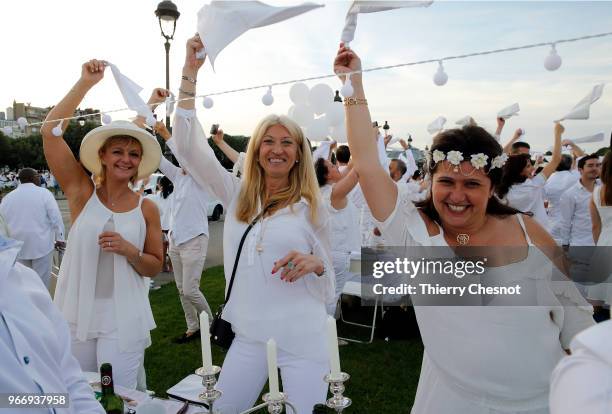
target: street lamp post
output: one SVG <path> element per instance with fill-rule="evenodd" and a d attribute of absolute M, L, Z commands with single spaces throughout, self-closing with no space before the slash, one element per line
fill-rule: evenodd
<path fill-rule="evenodd" d="M 166 89 L 170 90 L 169 77 L 169 62 L 170 40 L 172 40 L 176 29 L 176 22 L 180 15 L 175 4 L 169 0 L 164 0 L 158 4 L 155 14 L 158 18 L 162 37 L 165 39 L 166 65 Z M 166 114 L 166 126 L 170 131 L 170 118 L 168 114 Z M 171 33 L 169 35 L 164 29 L 164 25 L 167 29 L 171 29 Z"/>

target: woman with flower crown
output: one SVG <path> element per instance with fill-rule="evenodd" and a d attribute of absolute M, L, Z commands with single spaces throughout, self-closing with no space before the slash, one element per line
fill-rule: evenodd
<path fill-rule="evenodd" d="M 497 246 L 480 281 L 519 284 L 525 294 L 515 299 L 487 296 L 469 298 L 469 305 L 488 304 L 493 306 L 414 306 L 424 345 L 422 368 L 412 414 L 548 413 L 549 377 L 555 365 L 564 354 L 574 334 L 593 325 L 592 311 L 571 282 L 548 283 L 552 275 L 563 276 L 552 256 L 555 243 L 541 226 L 515 209 L 501 203 L 494 195 L 506 157 L 497 141 L 481 127 L 473 126 L 445 131 L 434 138 L 431 155 L 426 167 L 431 177 L 430 195 L 416 206 L 402 187 L 395 184 L 377 160 L 375 145 L 368 131 L 371 120 L 362 82 L 361 63 L 355 52 L 341 44 L 334 62 L 334 70 L 343 81 L 349 71 L 355 94 L 345 102 L 348 141 L 362 190 L 380 230 L 390 246 L 406 246 L 407 255 L 423 246 L 454 254 L 460 248 L 462 253 L 474 246 Z M 454 297 L 456 305 L 462 299 Z M 423 281 L 420 274 L 416 281 Z"/>

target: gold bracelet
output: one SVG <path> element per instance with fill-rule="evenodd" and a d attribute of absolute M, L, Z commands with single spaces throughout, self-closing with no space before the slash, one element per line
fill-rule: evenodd
<path fill-rule="evenodd" d="M 345 97 L 344 104 L 345 106 L 358 105 L 367 105 L 367 99 L 363 98 L 359 98 L 347 97 L 346 99 Z"/>

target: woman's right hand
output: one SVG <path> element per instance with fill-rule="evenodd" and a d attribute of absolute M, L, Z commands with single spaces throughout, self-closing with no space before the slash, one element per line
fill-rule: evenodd
<path fill-rule="evenodd" d="M 92 87 L 100 81 L 104 76 L 104 71 L 106 67 L 105 62 L 101 60 L 93 59 L 82 65 L 82 69 L 81 76 L 80 80 L 85 83 L 88 87 Z"/>
<path fill-rule="evenodd" d="M 189 39 L 186 44 L 186 54 L 184 66 L 183 71 L 193 75 L 197 74 L 197 73 L 206 60 L 204 59 L 200 59 L 196 57 L 197 52 L 198 52 L 204 48 L 204 46 L 198 34 Z"/>
<path fill-rule="evenodd" d="M 340 43 L 340 47 L 339 48 L 333 64 L 334 72 L 339 76 L 340 80 L 344 82 L 346 76 L 344 74 L 349 72 L 360 71 L 361 69 L 361 61 L 357 54 L 351 49 L 345 46 L 344 43 Z M 356 79 L 361 79 L 361 72 L 351 75 L 352 80 Z"/>
<path fill-rule="evenodd" d="M 152 93 L 148 101 L 149 106 L 150 105 L 159 105 L 159 104 L 164 102 L 166 98 L 170 96 L 170 95 L 169 91 L 164 88 L 155 88 L 152 92 Z"/>

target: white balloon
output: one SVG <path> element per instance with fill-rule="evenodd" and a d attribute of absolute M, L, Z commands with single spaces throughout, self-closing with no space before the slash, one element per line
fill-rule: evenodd
<path fill-rule="evenodd" d="M 19 117 L 17 120 L 18 125 L 22 128 L 25 128 L 28 124 L 28 122 L 26 118 L 24 117 Z"/>
<path fill-rule="evenodd" d="M 295 107 L 295 105 L 291 105 L 288 110 L 287 112 L 287 116 L 292 119 L 295 119 L 293 118 L 293 114 Z"/>
<path fill-rule="evenodd" d="M 326 139 L 329 134 L 329 129 L 327 121 L 324 116 L 316 119 L 313 119 L 306 129 L 306 135 L 309 140 L 314 141 L 321 141 Z"/>
<path fill-rule="evenodd" d="M 266 93 L 267 94 L 263 95 L 261 99 L 263 104 L 267 106 L 273 105 L 274 99 L 270 88 Z"/>
<path fill-rule="evenodd" d="M 439 62 L 439 66 L 433 78 L 433 82 L 438 86 L 442 86 L 446 84 L 448 80 L 448 75 L 445 73 L 444 68 L 442 62 Z"/>
<path fill-rule="evenodd" d="M 553 44 L 550 53 L 545 59 L 544 64 L 545 68 L 549 71 L 554 71 L 558 69 L 561 65 L 562 63 L 562 59 L 557 53 L 556 49 L 554 45 Z"/>
<path fill-rule="evenodd" d="M 294 106 L 292 117 L 295 122 L 302 127 L 307 127 L 312 121 L 314 117 L 313 111 L 308 105 L 304 104 L 298 104 Z"/>
<path fill-rule="evenodd" d="M 332 104 L 326 113 L 326 118 L 329 126 L 334 127 L 345 121 L 344 120 L 345 114 L 344 105 L 340 102 L 332 102 Z"/>
<path fill-rule="evenodd" d="M 307 85 L 303 83 L 299 82 L 300 83 L 293 84 L 290 89 L 289 94 L 290 98 L 293 103 L 297 105 L 302 104 L 306 104 L 308 99 L 309 89 Z"/>
<path fill-rule="evenodd" d="M 330 134 L 332 138 L 333 139 L 339 143 L 347 143 L 347 139 L 346 128 L 344 123 L 340 123 L 340 124 L 336 126 L 331 128 L 331 134 Z"/>
<path fill-rule="evenodd" d="M 13 131 L 12 127 L 8 126 L 6 126 L 2 128 L 4 134 L 8 136 L 9 135 L 11 135 Z"/>
<path fill-rule="evenodd" d="M 110 115 L 106 114 L 105 113 L 102 117 L 102 123 L 106 125 L 111 123 L 112 121 L 112 119 Z"/>
<path fill-rule="evenodd" d="M 350 97 L 353 95 L 354 91 L 351 80 L 350 81 L 350 76 L 347 76 L 345 82 L 342 87 L 340 91 L 340 92 L 345 98 Z"/>
<path fill-rule="evenodd" d="M 313 108 L 314 112 L 318 115 L 326 113 L 334 101 L 333 100 L 334 96 L 334 92 L 330 86 L 324 83 L 320 83 L 311 88 L 308 97 L 308 103 L 311 108 Z"/>
<path fill-rule="evenodd" d="M 209 109 L 213 107 L 214 103 L 213 99 L 207 96 L 203 98 L 203 106 L 207 109 Z"/>

